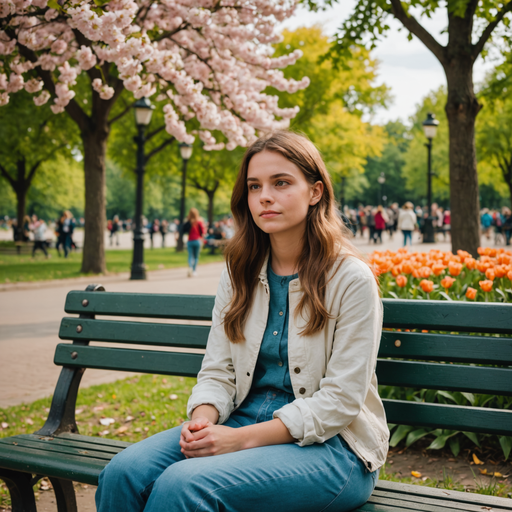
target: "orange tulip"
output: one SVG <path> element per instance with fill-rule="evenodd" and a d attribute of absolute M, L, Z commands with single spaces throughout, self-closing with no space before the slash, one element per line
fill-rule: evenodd
<path fill-rule="evenodd" d="M 419 278 L 420 277 L 419 273 L 419 269 L 413 268 L 412 272 L 412 276 L 415 278 Z"/>
<path fill-rule="evenodd" d="M 435 276 L 437 276 L 441 275 L 446 267 L 441 263 L 436 263 L 432 265 L 432 270 Z"/>
<path fill-rule="evenodd" d="M 392 273 L 393 277 L 397 277 L 401 272 L 401 265 L 394 265 L 391 270 L 391 275 Z"/>
<path fill-rule="evenodd" d="M 481 273 L 485 273 L 486 270 L 491 266 L 490 262 L 481 260 L 476 262 L 476 267 Z"/>
<path fill-rule="evenodd" d="M 405 274 L 411 274 L 413 269 L 412 265 L 410 261 L 405 261 L 402 265 L 402 272 Z"/>
<path fill-rule="evenodd" d="M 502 265 L 499 265 L 494 268 L 495 275 L 497 278 L 501 278 L 505 276 L 507 272 L 506 267 Z"/>
<path fill-rule="evenodd" d="M 494 269 L 490 268 L 488 268 L 485 272 L 485 276 L 486 276 L 488 280 L 493 281 L 495 278 L 496 277 Z"/>
<path fill-rule="evenodd" d="M 485 280 L 483 281 L 479 281 L 479 284 L 481 288 L 484 292 L 490 292 L 492 289 L 493 285 L 493 281 L 489 280 Z"/>
<path fill-rule="evenodd" d="M 472 257 L 471 254 L 466 251 L 460 250 L 458 250 L 457 253 L 461 259 L 461 262 L 465 262 L 466 259 Z"/>
<path fill-rule="evenodd" d="M 457 279 L 447 276 L 443 279 L 442 279 L 440 283 L 443 288 L 447 289 L 451 288 L 451 287 L 456 280 Z"/>
<path fill-rule="evenodd" d="M 467 257 L 464 262 L 469 270 L 474 270 L 476 267 L 476 263 L 477 263 L 475 259 L 471 257 Z"/>
<path fill-rule="evenodd" d="M 462 269 L 462 264 L 457 262 L 450 261 L 448 264 L 449 273 L 453 276 L 457 276 L 461 273 Z"/>
<path fill-rule="evenodd" d="M 421 278 L 427 278 L 431 275 L 432 271 L 429 267 L 425 266 L 424 266 L 419 269 L 418 268 L 418 273 Z"/>
<path fill-rule="evenodd" d="M 400 275 L 396 277 L 396 281 L 397 285 L 401 288 L 405 287 L 407 283 L 407 277 L 402 275 Z"/>
<path fill-rule="evenodd" d="M 507 273 L 507 278 L 512 281 L 512 270 L 509 270 Z"/>
<path fill-rule="evenodd" d="M 480 256 L 484 255 L 485 253 L 485 249 L 482 247 L 478 247 L 477 251 Z"/>
<path fill-rule="evenodd" d="M 427 293 L 433 292 L 434 284 L 433 282 L 429 280 L 423 279 L 420 283 L 420 285 L 423 291 Z"/>
<path fill-rule="evenodd" d="M 466 298 L 473 300 L 476 298 L 477 290 L 469 286 L 466 292 Z"/>

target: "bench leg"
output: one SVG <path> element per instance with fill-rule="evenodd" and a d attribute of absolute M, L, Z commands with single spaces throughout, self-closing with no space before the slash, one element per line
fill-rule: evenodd
<path fill-rule="evenodd" d="M 77 512 L 77 506 L 75 493 L 72 481 L 62 479 L 54 478 L 49 478 L 52 484 L 57 502 L 57 506 L 58 512 Z"/>
<path fill-rule="evenodd" d="M 32 474 L 13 471 L 0 468 L 0 479 L 4 480 L 9 490 L 12 504 L 12 512 L 36 512 L 36 507 L 35 498 L 33 490 L 33 481 Z"/>

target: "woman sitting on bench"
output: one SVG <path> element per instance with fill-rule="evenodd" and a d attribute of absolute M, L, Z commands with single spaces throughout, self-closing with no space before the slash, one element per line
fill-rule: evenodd
<path fill-rule="evenodd" d="M 100 475 L 96 501 L 99 512 L 130 511 L 160 512 L 227 511 L 349 511 L 365 503 L 376 485 L 378 470 L 386 460 L 389 433 L 382 403 L 378 394 L 375 370 L 382 325 L 382 309 L 376 278 L 353 246 L 338 214 L 329 174 L 316 147 L 305 137 L 289 132 L 277 132 L 254 143 L 246 152 L 232 195 L 231 207 L 237 230 L 225 249 L 227 268 L 222 274 L 213 311 L 213 321 L 202 366 L 188 403 L 189 421 L 135 444 L 115 456 Z"/>

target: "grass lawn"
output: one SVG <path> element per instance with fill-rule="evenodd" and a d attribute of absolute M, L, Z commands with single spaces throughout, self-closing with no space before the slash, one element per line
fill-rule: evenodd
<path fill-rule="evenodd" d="M 85 276 L 80 272 L 82 253 L 70 253 L 69 258 L 58 257 L 55 250 L 50 249 L 51 258 L 47 260 L 39 250 L 34 259 L 28 254 L 17 255 L 0 253 L 0 283 L 35 281 L 40 281 Z M 187 267 L 187 252 L 177 253 L 174 248 L 157 248 L 144 250 L 144 259 L 148 270 L 181 267 Z M 106 261 L 108 273 L 112 274 L 129 271 L 132 263 L 132 250 L 106 250 Z M 205 249 L 201 254 L 199 264 L 223 261 L 223 254 L 210 255 Z M 3 242 L 0 246 L 5 246 L 7 242 Z"/>
<path fill-rule="evenodd" d="M 197 379 L 178 377 L 164 377 L 160 375 L 136 375 L 110 384 L 98 385 L 80 389 L 77 402 L 76 417 L 80 435 L 98 436 L 132 442 L 136 442 L 161 431 L 181 424 L 186 418 L 186 402 Z M 47 398 L 31 403 L 0 409 L 0 438 L 26 433 L 33 433 L 43 425 L 49 411 L 51 399 Z M 487 485 L 467 489 L 444 474 L 442 479 L 414 480 L 392 472 L 390 466 L 386 464 L 381 470 L 380 479 L 462 491 L 468 491 L 504 497 L 508 497 L 512 490 L 509 486 L 492 481 Z M 0 480 L 0 510 L 10 505 L 9 495 L 5 485 Z M 100 420 L 110 425 L 101 425 Z M 40 483 L 35 486 L 37 492 Z"/>

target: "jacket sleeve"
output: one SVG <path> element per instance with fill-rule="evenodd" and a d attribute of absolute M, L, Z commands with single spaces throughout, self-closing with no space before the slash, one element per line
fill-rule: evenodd
<path fill-rule="evenodd" d="M 376 282 L 370 270 L 366 267 L 369 272 L 355 272 L 342 297 L 337 314 L 332 353 L 327 365 L 325 373 L 319 384 L 319 389 L 310 397 L 297 399 L 275 412 L 273 416 L 281 419 L 300 446 L 324 442 L 339 433 L 351 423 L 360 413 L 366 398 L 375 369 L 382 328 L 382 306 Z"/>
<path fill-rule="evenodd" d="M 187 410 L 188 417 L 190 418 L 194 409 L 200 405 L 207 404 L 213 405 L 219 412 L 219 424 L 225 423 L 234 408 L 234 401 L 236 393 L 235 372 L 231 352 L 231 343 L 225 335 L 223 323 L 224 310 L 231 300 L 231 289 L 227 269 L 223 270 L 219 284 L 212 314 L 212 326 L 208 338 L 205 356 L 203 360 L 201 369 L 198 375 L 197 382 L 188 401 Z"/>

